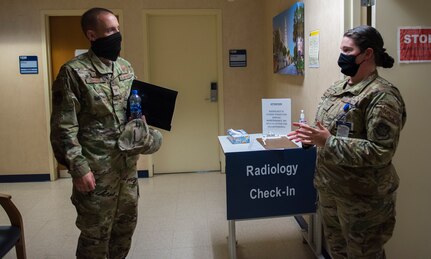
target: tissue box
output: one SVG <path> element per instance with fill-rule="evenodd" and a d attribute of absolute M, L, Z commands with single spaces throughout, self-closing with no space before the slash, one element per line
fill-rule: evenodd
<path fill-rule="evenodd" d="M 250 141 L 250 136 L 245 131 L 241 129 L 237 130 L 229 129 L 227 132 L 228 136 L 227 137 L 233 145 L 234 144 L 242 144 L 249 143 Z"/>

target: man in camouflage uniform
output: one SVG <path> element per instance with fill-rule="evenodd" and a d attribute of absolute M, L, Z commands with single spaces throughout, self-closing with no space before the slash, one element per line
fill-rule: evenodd
<path fill-rule="evenodd" d="M 391 160 L 395 153 L 401 131 L 406 121 L 405 105 L 398 89 L 378 75 L 375 66 L 392 67 L 393 60 L 383 49 L 383 40 L 377 30 L 368 26 L 362 26 L 346 32 L 342 41 L 339 65 L 348 77 L 332 85 L 324 94 L 318 108 L 316 118 L 316 127 L 312 128 L 304 124 L 294 123 L 299 129 L 289 134 L 306 145 L 318 145 L 318 154 L 315 178 L 314 182 L 319 194 L 319 211 L 322 217 L 326 239 L 332 258 L 385 258 L 383 245 L 391 238 L 395 223 L 395 192 L 399 184 L 399 179 Z"/>
<path fill-rule="evenodd" d="M 130 63 L 118 56 L 121 48 L 121 36 L 117 19 L 111 11 L 101 8 L 93 8 L 83 14 L 81 21 L 83 31 L 91 43 L 91 50 L 64 64 L 52 87 L 53 109 L 51 119 L 51 141 L 55 156 L 59 162 L 66 165 L 73 179 L 73 193 L 71 199 L 77 210 L 76 226 L 81 230 L 76 253 L 77 258 L 101 259 L 106 258 L 125 258 L 131 246 L 131 240 L 137 219 L 138 186 L 136 164 L 140 153 L 148 154 L 153 153 L 160 147 L 162 138 L 159 132 L 148 127 L 144 121 L 137 119 L 139 127 L 132 127 L 132 130 L 143 130 L 140 134 L 144 137 L 136 150 L 128 144 L 120 150 L 118 143 L 120 136 L 124 139 L 131 134 L 125 130 L 127 101 L 135 75 Z M 125 142 L 134 144 L 133 140 Z"/>

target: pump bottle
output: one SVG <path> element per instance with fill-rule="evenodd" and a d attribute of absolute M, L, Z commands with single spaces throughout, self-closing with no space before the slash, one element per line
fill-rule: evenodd
<path fill-rule="evenodd" d="M 307 122 L 305 118 L 304 110 L 301 110 L 299 121 L 299 123 L 303 123 L 306 124 Z"/>

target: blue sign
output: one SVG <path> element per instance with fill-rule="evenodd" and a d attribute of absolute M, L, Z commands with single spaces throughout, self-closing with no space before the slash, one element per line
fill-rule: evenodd
<path fill-rule="evenodd" d="M 313 181 L 315 169 L 316 153 L 316 148 L 307 149 L 295 148 L 294 149 L 272 150 L 226 153 L 227 214 L 228 220 L 305 214 L 315 213 L 317 205 L 316 202 L 317 194 L 313 185 Z"/>
<path fill-rule="evenodd" d="M 23 74 L 38 74 L 38 60 L 37 56 L 19 56 L 19 61 L 20 73 Z"/>
<path fill-rule="evenodd" d="M 246 67 L 247 65 L 247 54 L 245 49 L 239 49 L 237 50 L 230 50 L 229 53 L 229 63 L 230 67 Z"/>

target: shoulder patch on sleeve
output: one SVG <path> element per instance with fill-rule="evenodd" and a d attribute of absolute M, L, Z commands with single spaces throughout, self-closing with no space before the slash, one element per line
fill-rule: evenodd
<path fill-rule="evenodd" d="M 397 111 L 396 111 L 385 105 L 378 105 L 375 107 L 379 108 L 381 116 L 385 119 L 392 123 L 396 125 L 399 125 L 400 121 L 400 113 Z"/>
<path fill-rule="evenodd" d="M 374 130 L 376 136 L 378 140 L 386 140 L 390 138 L 391 137 L 390 134 L 391 129 L 390 126 L 385 123 L 382 122 L 377 125 L 377 126 Z"/>

